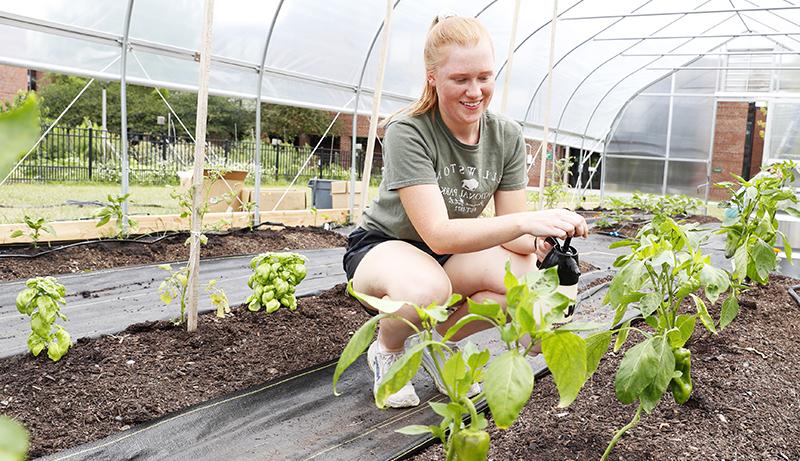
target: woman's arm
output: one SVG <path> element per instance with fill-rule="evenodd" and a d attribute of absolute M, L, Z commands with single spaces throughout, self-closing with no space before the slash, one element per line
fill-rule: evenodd
<path fill-rule="evenodd" d="M 527 211 L 527 204 L 526 191 L 523 189 L 510 191 L 496 191 L 493 197 L 495 210 L 495 216 L 502 216 Z M 544 242 L 544 238 L 540 238 L 527 234 L 501 244 L 507 250 L 520 254 L 531 254 L 544 251 L 549 251 L 550 245 Z M 540 255 L 540 261 L 544 255 Z"/>
<path fill-rule="evenodd" d="M 585 236 L 587 231 L 585 222 L 581 216 L 567 210 L 546 210 L 533 212 L 525 211 L 487 218 L 450 219 L 438 185 L 432 184 L 405 187 L 398 190 L 402 204 L 412 224 L 426 244 L 435 252 L 440 254 L 453 253 L 465 253 L 479 251 L 509 242 L 525 235 L 564 237 L 575 235 Z"/>

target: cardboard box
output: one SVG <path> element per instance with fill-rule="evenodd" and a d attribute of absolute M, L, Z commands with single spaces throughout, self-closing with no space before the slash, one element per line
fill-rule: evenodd
<path fill-rule="evenodd" d="M 331 193 L 334 194 L 350 193 L 350 180 L 344 181 L 333 181 L 331 184 Z M 358 193 L 361 191 L 362 185 L 362 181 L 356 181 L 355 186 L 355 192 Z"/>
<path fill-rule="evenodd" d="M 300 190 L 289 190 L 276 210 L 302 210 L 307 208 L 307 196 L 306 191 Z M 272 211 L 275 205 L 283 194 L 285 189 L 281 188 L 261 188 L 260 193 L 259 207 L 260 211 Z M 255 201 L 255 190 L 251 188 L 247 188 L 243 192 L 242 196 L 247 198 L 247 201 Z"/>
<path fill-rule="evenodd" d="M 204 170 L 204 174 L 203 183 L 201 189 L 201 201 L 208 201 L 208 212 L 216 212 L 237 211 L 241 210 L 241 204 L 239 198 L 246 177 L 248 173 L 244 171 L 233 170 L 226 173 L 220 178 L 210 178 L 211 170 Z M 186 192 L 191 186 L 193 178 L 193 171 L 183 171 L 178 173 L 180 180 L 179 192 Z"/>
<path fill-rule="evenodd" d="M 350 193 L 338 193 L 331 195 L 332 199 L 332 209 L 343 208 L 349 208 L 349 201 Z M 354 206 L 357 207 L 360 205 L 361 195 L 360 193 L 355 193 Z"/>

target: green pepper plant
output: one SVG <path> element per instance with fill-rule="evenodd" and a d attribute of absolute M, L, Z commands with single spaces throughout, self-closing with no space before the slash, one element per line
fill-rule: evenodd
<path fill-rule="evenodd" d="M 61 311 L 61 305 L 66 303 L 64 297 L 66 293 L 65 287 L 52 277 L 36 277 L 26 281 L 26 288 L 19 293 L 16 299 L 16 306 L 19 312 L 31 317 L 31 333 L 28 338 L 27 343 L 28 348 L 33 355 L 38 356 L 45 348 L 50 359 L 54 361 L 60 360 L 68 351 L 71 345 L 71 338 L 68 332 L 60 325 L 54 324 L 58 317 L 66 322 L 67 318 Z"/>
<path fill-rule="evenodd" d="M 593 374 L 610 343 L 611 333 L 604 332 L 585 339 L 574 332 L 584 329 L 596 329 L 597 325 L 566 322 L 565 313 L 571 299 L 557 291 L 559 283 L 556 268 L 536 270 L 517 279 L 507 263 L 504 281 L 507 291 L 507 310 L 494 301 L 478 303 L 468 298 L 469 313 L 457 321 L 438 342 L 432 338 L 432 329 L 448 318 L 447 308 L 460 302 L 462 296 L 455 294 L 443 305 L 433 304 L 423 307 L 408 302 L 377 298 L 356 292 L 349 283 L 348 290 L 355 297 L 381 311 L 355 332 L 342 353 L 333 377 L 333 391 L 337 395 L 336 384 L 344 371 L 359 357 L 372 341 L 379 321 L 384 318 L 394 318 L 405 322 L 418 334 L 419 342 L 408 348 L 404 354 L 390 369 L 381 381 L 375 398 L 378 408 L 384 408 L 386 399 L 401 388 L 416 375 L 425 352 L 430 353 L 443 380 L 450 403 L 428 402 L 433 410 L 444 419 L 437 425 L 411 425 L 398 431 L 410 435 L 429 433 L 441 440 L 448 460 L 486 460 L 490 442 L 486 418 L 476 411 L 475 403 L 485 397 L 497 427 L 507 429 L 514 423 L 530 398 L 534 384 L 534 375 L 526 357 L 535 347 L 540 346 L 561 398 L 558 406 L 565 407 L 574 401 L 586 380 Z M 487 322 L 498 331 L 506 349 L 490 362 L 489 349 L 480 350 L 470 342 L 461 350 L 452 350 L 447 341 L 467 324 L 476 321 Z M 403 305 L 412 305 L 422 324 L 418 326 L 396 314 Z M 482 392 L 471 398 L 466 397 L 470 387 L 477 382 L 483 382 Z M 469 425 L 463 424 L 463 417 L 469 415 Z"/>
<path fill-rule="evenodd" d="M 29 446 L 29 434 L 22 424 L 4 415 L 0 415 L 0 461 L 23 461 L 27 458 L 27 454 Z"/>
<path fill-rule="evenodd" d="M 122 206 L 125 201 L 129 198 L 130 194 L 116 195 L 108 194 L 107 197 L 108 204 L 100 208 L 93 216 L 100 219 L 95 227 L 101 227 L 108 223 L 111 219 L 114 219 L 116 230 L 115 237 L 120 238 L 127 237 L 131 230 L 137 226 L 137 222 L 128 216 L 128 226 L 127 230 L 123 230 L 123 215 Z"/>
<path fill-rule="evenodd" d="M 27 235 L 31 238 L 33 247 L 38 248 L 38 243 L 41 237 L 41 232 L 43 231 L 52 235 L 56 235 L 55 231 L 45 218 L 41 217 L 37 218 L 31 217 L 26 214 L 24 216 L 24 222 L 29 231 Z M 18 238 L 26 234 L 23 230 L 16 230 L 10 234 L 11 239 Z"/>
<path fill-rule="evenodd" d="M 796 178 L 796 165 L 792 160 L 768 165 L 757 175 L 749 181 L 733 174 L 736 182 L 723 182 L 715 185 L 727 189 L 731 194 L 731 199 L 722 204 L 725 208 L 724 221 L 718 233 L 726 236 L 725 256 L 733 259 L 733 275 L 743 283 L 747 278 L 763 285 L 768 284 L 768 274 L 777 268 L 778 262 L 777 256 L 773 249 L 777 242 L 777 236 L 781 237 L 787 259 L 792 262 L 792 249 L 785 234 L 778 229 L 777 212 L 781 210 L 800 218 L 800 210 L 795 206 L 798 202 L 792 184 Z"/>
<path fill-rule="evenodd" d="M 656 215 L 652 222 L 641 229 L 636 238 L 613 243 L 610 248 L 627 246 L 631 248 L 630 254 L 620 256 L 613 264 L 620 269 L 611 283 L 604 301 L 615 309 L 614 326 L 623 320 L 629 304 L 638 303 L 637 308 L 652 331 L 645 331 L 631 326 L 631 321 L 626 321 L 619 330 L 613 351 L 618 351 L 626 341 L 630 332 L 637 332 L 644 339 L 624 353 L 615 378 L 615 389 L 618 400 L 624 404 L 639 403 L 633 420 L 615 434 L 602 458 L 607 459 L 612 449 L 624 433 L 638 423 L 642 410 L 649 414 L 658 404 L 668 389 L 677 403 L 682 404 L 688 400 L 693 390 L 691 378 L 691 352 L 684 347 L 694 331 L 697 320 L 712 334 L 728 325 L 735 317 L 739 310 L 737 298 L 738 286 L 727 271 L 714 267 L 709 257 L 702 253 L 700 245 L 711 232 L 697 230 L 697 224 L 678 225 L 671 217 Z M 730 293 L 723 303 L 718 323 L 712 318 L 703 299 L 695 294 L 700 289 L 713 305 L 725 291 Z M 693 300 L 696 313 L 680 313 L 680 306 L 688 296 Z"/>
<path fill-rule="evenodd" d="M 281 253 L 272 252 L 260 254 L 251 259 L 250 266 L 253 272 L 248 281 L 248 285 L 253 291 L 246 301 L 249 311 L 258 312 L 263 305 L 267 314 L 277 311 L 282 305 L 293 311 L 297 309 L 297 302 L 295 296 L 295 287 L 307 276 L 307 270 L 305 266 L 305 259 L 302 255 L 295 253 Z"/>

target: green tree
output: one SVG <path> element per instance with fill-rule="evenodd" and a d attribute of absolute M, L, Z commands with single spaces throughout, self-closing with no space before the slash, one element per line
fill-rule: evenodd
<path fill-rule="evenodd" d="M 303 134 L 308 135 L 322 135 L 331 121 L 331 116 L 328 112 L 282 105 L 268 104 L 264 103 L 262 107 L 262 132 L 277 135 L 285 141 L 290 141 Z M 329 133 L 340 134 L 341 128 L 338 120 Z"/>
<path fill-rule="evenodd" d="M 119 132 L 121 123 L 120 108 L 120 84 L 115 82 L 104 83 L 96 81 L 62 118 L 61 123 L 67 126 L 79 126 L 87 118 L 99 125 L 102 115 L 102 91 L 104 85 L 107 90 L 107 125 L 110 132 Z M 209 112 L 208 135 L 209 139 L 231 139 L 238 133 L 248 133 L 253 129 L 255 116 L 253 107 L 249 107 L 240 100 L 217 96 L 209 96 Z M 127 85 L 127 104 L 128 126 L 130 132 L 166 133 L 167 127 L 156 123 L 158 116 L 167 116 L 169 111 L 155 88 L 133 85 Z M 47 122 L 52 122 L 67 106 L 86 84 L 87 79 L 77 77 L 51 74 L 39 92 L 42 100 L 42 114 Z M 196 119 L 196 93 L 176 92 L 161 89 L 162 93 L 186 126 L 193 135 Z M 183 128 L 178 124 L 178 135 L 185 135 Z"/>

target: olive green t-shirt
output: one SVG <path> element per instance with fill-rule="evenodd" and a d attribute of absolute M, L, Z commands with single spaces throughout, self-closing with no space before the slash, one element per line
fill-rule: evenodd
<path fill-rule="evenodd" d="M 525 145 L 520 124 L 511 119 L 486 111 L 480 120 L 480 135 L 478 144 L 468 145 L 457 140 L 436 111 L 412 117 L 402 116 L 394 120 L 386 127 L 383 145 L 384 170 L 378 197 L 365 209 L 360 226 L 368 230 L 378 230 L 390 236 L 401 239 L 423 241 L 409 219 L 400 200 L 398 189 L 419 184 L 438 184 L 450 218 L 477 218 L 497 190 L 517 190 L 525 188 L 528 182 L 525 165 Z"/>

